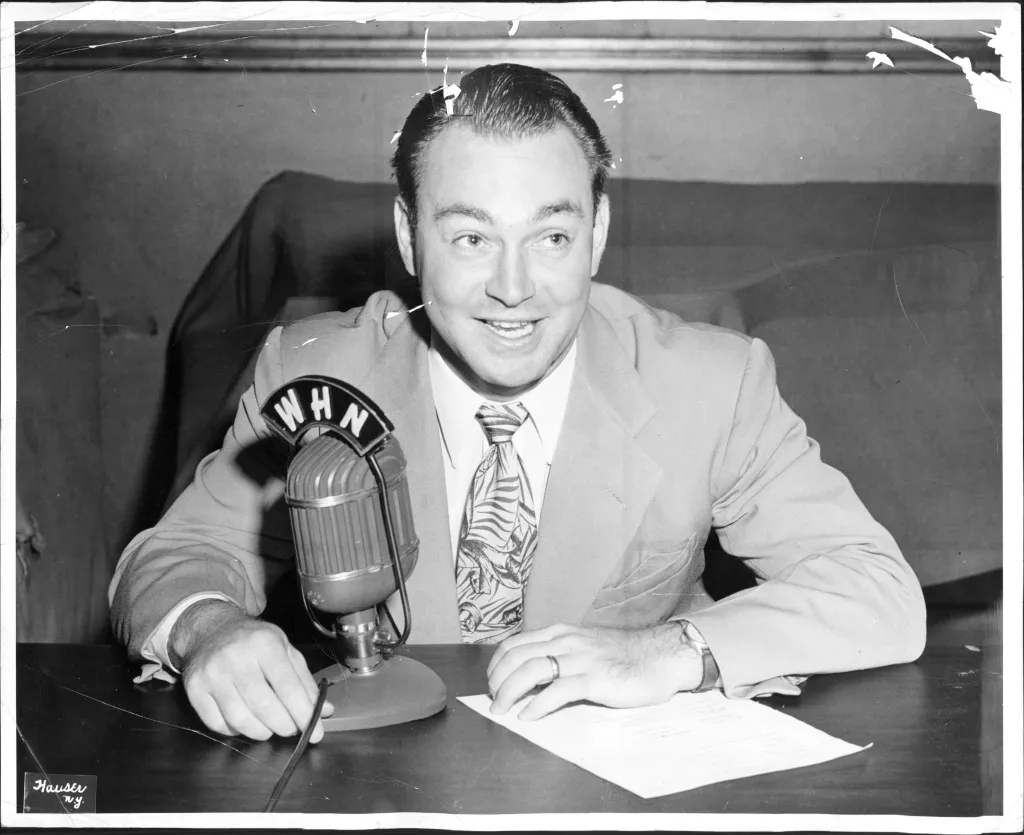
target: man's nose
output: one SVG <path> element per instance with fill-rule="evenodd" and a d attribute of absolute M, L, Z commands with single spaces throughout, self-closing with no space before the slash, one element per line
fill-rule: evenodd
<path fill-rule="evenodd" d="M 493 274 L 486 285 L 486 293 L 507 307 L 515 307 L 532 297 L 535 291 L 525 260 L 520 253 L 512 248 L 508 248 L 502 255 Z"/>

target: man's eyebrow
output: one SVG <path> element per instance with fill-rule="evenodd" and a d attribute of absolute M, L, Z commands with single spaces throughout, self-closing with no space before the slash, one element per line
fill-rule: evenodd
<path fill-rule="evenodd" d="M 494 221 L 490 214 L 484 210 L 465 203 L 455 203 L 435 210 L 433 217 L 435 222 L 439 222 L 450 217 L 460 216 L 469 217 L 481 223 L 493 225 Z M 544 206 L 534 214 L 532 222 L 539 223 L 555 215 L 565 213 L 582 219 L 586 216 L 584 211 L 577 202 L 570 200 L 562 200 Z"/>
<path fill-rule="evenodd" d="M 543 207 L 534 215 L 533 222 L 540 222 L 549 218 L 557 214 L 566 213 L 572 215 L 581 219 L 585 219 L 585 214 L 579 204 L 571 200 L 563 200 L 558 202 L 547 205 Z"/>
<path fill-rule="evenodd" d="M 490 214 L 484 210 L 464 203 L 455 203 L 448 206 L 441 207 L 434 212 L 434 221 L 438 222 L 447 218 L 457 216 L 467 216 L 481 223 L 493 225 L 493 220 Z"/>

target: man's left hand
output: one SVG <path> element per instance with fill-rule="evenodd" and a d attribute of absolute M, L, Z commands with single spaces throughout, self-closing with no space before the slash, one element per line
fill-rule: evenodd
<path fill-rule="evenodd" d="M 592 628 L 560 624 L 510 637 L 499 645 L 488 666 L 488 682 L 493 701 L 491 713 L 504 714 L 534 687 L 547 684 L 518 715 L 523 720 L 538 719 L 569 703 L 582 700 L 613 707 L 638 707 L 663 703 L 679 691 L 695 689 L 700 683 L 703 671 L 699 654 L 681 640 L 681 628 L 677 623 L 670 623 L 642 629 Z M 553 668 L 548 656 L 556 658 L 560 675 L 552 682 Z"/>

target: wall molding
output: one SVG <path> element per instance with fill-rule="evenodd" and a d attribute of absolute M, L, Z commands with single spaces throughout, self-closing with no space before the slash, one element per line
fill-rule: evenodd
<path fill-rule="evenodd" d="M 856 73 L 863 72 L 962 73 L 959 67 L 909 43 L 885 38 L 681 38 L 634 37 L 432 38 L 429 45 L 430 71 L 437 73 L 445 63 L 459 71 L 486 63 L 505 61 L 534 65 L 553 71 L 606 72 L 825 73 Z M 16 67 L 20 72 L 117 70 L 126 71 L 301 71 L 422 72 L 423 39 L 418 37 L 328 36 L 256 34 L 221 32 L 134 38 L 122 34 L 29 32 L 16 36 Z M 999 59 L 983 39 L 939 39 L 932 44 L 951 56 L 969 57 L 975 70 L 999 73 Z M 883 67 L 873 70 L 867 52 L 885 52 L 899 69 Z"/>

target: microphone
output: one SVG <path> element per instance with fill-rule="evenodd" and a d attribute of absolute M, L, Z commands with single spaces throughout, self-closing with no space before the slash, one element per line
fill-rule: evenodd
<path fill-rule="evenodd" d="M 336 705 L 335 715 L 322 720 L 326 731 L 352 730 L 397 724 L 431 716 L 443 709 L 447 701 L 447 688 L 434 671 L 416 660 L 394 654 L 407 640 L 412 628 L 405 580 L 417 563 L 419 542 L 415 534 L 404 457 L 390 421 L 374 402 L 349 384 L 324 376 L 310 375 L 296 378 L 273 392 L 260 411 L 269 428 L 291 445 L 293 453 L 287 469 L 285 499 L 289 509 L 302 602 L 315 628 L 334 641 L 345 659 L 315 674 L 316 681 L 329 680 L 328 698 Z M 402 634 L 394 640 L 381 628 L 377 608 L 398 590 L 405 615 Z M 324 627 L 316 612 L 332 617 L 331 628 Z M 316 427 L 321 430 L 319 436 L 306 441 Z"/>

